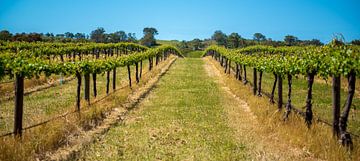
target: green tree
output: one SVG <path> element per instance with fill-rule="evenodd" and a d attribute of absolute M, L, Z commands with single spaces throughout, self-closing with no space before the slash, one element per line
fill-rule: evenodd
<path fill-rule="evenodd" d="M 3 31 L 0 31 L 0 40 L 6 41 L 10 41 L 12 39 L 12 35 L 9 31 L 5 30 L 1 30 Z"/>
<path fill-rule="evenodd" d="M 212 40 L 215 40 L 216 41 L 218 45 L 225 46 L 227 46 L 227 35 L 220 30 L 217 30 L 217 32 L 216 30 L 212 36 Z"/>
<path fill-rule="evenodd" d="M 82 39 L 86 39 L 86 37 L 84 33 L 76 33 L 74 36 L 74 38 L 78 40 Z"/>
<path fill-rule="evenodd" d="M 43 34 L 37 33 L 28 33 L 30 34 L 22 33 L 17 33 L 13 36 L 12 40 L 17 41 L 35 42 L 39 41 L 43 41 L 42 36 L 43 38 Z"/>
<path fill-rule="evenodd" d="M 323 45 L 323 44 L 320 40 L 316 39 L 311 39 L 313 40 L 298 40 L 299 43 L 298 44 L 300 43 L 301 45 L 306 46 L 310 45 L 319 46 Z"/>
<path fill-rule="evenodd" d="M 259 33 L 255 33 L 253 36 L 253 40 L 257 41 L 258 42 L 267 40 L 266 39 L 266 38 L 263 34 Z"/>
<path fill-rule="evenodd" d="M 195 39 L 193 39 L 193 40 L 189 42 L 189 46 L 193 49 L 191 50 L 199 50 L 204 47 L 204 46 L 201 40 L 197 38 Z"/>
<path fill-rule="evenodd" d="M 65 34 L 64 32 L 65 38 L 68 38 L 73 39 L 74 38 L 74 34 L 70 32 L 66 32 Z"/>
<path fill-rule="evenodd" d="M 56 36 L 54 37 L 60 38 L 64 38 L 66 36 L 63 34 L 56 34 Z"/>
<path fill-rule="evenodd" d="M 128 42 L 132 42 L 136 43 L 137 41 L 137 39 L 135 33 L 128 33 L 127 36 L 127 40 Z"/>
<path fill-rule="evenodd" d="M 285 44 L 288 46 L 292 46 L 296 44 L 297 41 L 298 43 L 298 38 L 292 35 L 286 35 L 284 39 Z"/>
<path fill-rule="evenodd" d="M 155 35 L 158 35 L 158 31 L 155 28 L 151 27 L 147 27 L 143 29 L 143 33 L 144 35 L 142 39 L 141 40 L 141 44 L 149 47 L 156 45 L 156 42 Z"/>
<path fill-rule="evenodd" d="M 125 32 L 123 31 L 118 31 L 113 33 L 107 34 L 107 42 L 117 43 L 118 42 L 125 41 L 127 40 L 127 36 Z"/>
<path fill-rule="evenodd" d="M 100 27 L 95 30 L 91 32 L 90 37 L 91 40 L 98 43 L 100 42 L 104 42 L 106 41 L 106 37 L 104 28 Z"/>
<path fill-rule="evenodd" d="M 360 45 L 360 40 L 352 40 L 351 43 L 353 45 Z"/>
<path fill-rule="evenodd" d="M 54 34 L 53 33 L 49 33 L 49 32 L 44 35 L 47 37 L 54 37 Z"/>
<path fill-rule="evenodd" d="M 238 48 L 240 44 L 241 39 L 242 39 L 240 35 L 237 33 L 231 33 L 228 37 L 227 41 L 229 49 L 230 48 Z"/>
<path fill-rule="evenodd" d="M 183 49 L 188 48 L 188 43 L 184 40 L 182 41 L 178 44 L 178 47 Z"/>

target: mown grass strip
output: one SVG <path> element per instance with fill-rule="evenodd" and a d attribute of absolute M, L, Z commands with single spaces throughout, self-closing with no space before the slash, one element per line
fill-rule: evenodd
<path fill-rule="evenodd" d="M 203 67 L 203 61 L 200 59 L 181 59 L 176 62 L 168 72 L 160 81 L 158 85 L 145 101 L 125 119 L 124 123 L 110 130 L 107 135 L 100 139 L 89 147 L 87 151 L 83 152 L 82 156 L 84 160 L 147 160 L 151 159 L 168 160 L 242 160 L 246 159 L 245 146 L 236 142 L 233 136 L 233 130 L 228 127 L 227 118 L 221 103 L 222 93 L 214 80 L 207 75 Z"/>

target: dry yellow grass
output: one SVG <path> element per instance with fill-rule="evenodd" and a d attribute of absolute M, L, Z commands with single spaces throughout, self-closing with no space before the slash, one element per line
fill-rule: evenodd
<path fill-rule="evenodd" d="M 150 72 L 143 73 L 143 75 L 139 84 L 133 83 L 132 88 L 126 86 L 117 90 L 116 92 L 112 93 L 104 99 L 94 103 L 92 105 L 83 107 L 80 114 L 76 113 L 71 114 L 63 118 L 58 119 L 47 124 L 25 131 L 22 138 L 4 137 L 0 139 L 0 160 L 33 160 L 37 158 L 42 159 L 46 157 L 44 152 L 55 150 L 60 147 L 69 143 L 69 136 L 75 136 L 80 133 L 90 129 L 99 125 L 106 116 L 109 111 L 115 107 L 118 107 L 125 103 L 129 94 L 142 86 L 146 82 L 158 73 L 160 72 L 161 68 L 165 66 L 169 61 L 161 62 L 158 66 L 154 66 L 154 69 Z M 83 100 L 81 104 L 85 105 L 87 103 Z M 172 57 L 168 60 L 170 61 Z"/>
<path fill-rule="evenodd" d="M 257 135 L 262 136 L 268 136 L 268 140 L 273 140 L 267 143 L 276 143 L 268 146 L 275 147 L 279 144 L 283 144 L 300 149 L 304 151 L 308 151 L 309 156 L 325 160 L 332 160 L 336 161 L 341 160 L 360 160 L 360 151 L 359 147 L 360 143 L 359 138 L 353 138 L 354 146 L 354 150 L 351 152 L 348 151 L 339 144 L 337 140 L 332 137 L 331 129 L 329 126 L 315 122 L 310 130 L 305 126 L 304 120 L 295 114 L 291 114 L 290 119 L 285 122 L 282 120 L 283 112 L 281 111 L 277 111 L 277 106 L 270 104 L 267 97 L 263 97 L 253 96 L 251 87 L 242 83 L 235 79 L 233 75 L 228 75 L 221 72 L 221 76 L 223 77 L 226 84 L 231 90 L 234 93 L 241 99 L 246 101 L 260 124 L 257 127 Z M 208 56 L 205 60 L 215 65 L 218 70 L 223 71 L 223 70 L 219 63 L 209 57 Z"/>

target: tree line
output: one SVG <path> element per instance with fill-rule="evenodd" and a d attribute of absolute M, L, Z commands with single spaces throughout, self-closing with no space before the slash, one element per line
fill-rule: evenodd
<path fill-rule="evenodd" d="M 13 41 L 36 42 L 90 42 L 105 43 L 109 43 L 128 42 L 139 43 L 148 47 L 157 45 L 155 37 L 158 33 L 157 29 L 150 27 L 146 27 L 142 30 L 144 35 L 139 41 L 136 37 L 135 33 L 127 33 L 124 31 L 118 31 L 111 33 L 106 33 L 105 29 L 101 27 L 98 27 L 89 34 L 81 33 L 76 33 L 68 32 L 57 34 L 49 33 L 38 33 L 34 32 L 30 33 L 17 33 L 13 34 L 7 30 L 0 31 L 0 41 Z"/>
<path fill-rule="evenodd" d="M 217 45 L 232 49 L 235 48 L 241 48 L 249 46 L 260 45 L 275 46 L 273 47 L 284 46 L 308 46 L 312 45 L 317 46 L 325 45 L 321 41 L 317 39 L 305 40 L 301 40 L 297 37 L 293 35 L 286 35 L 282 41 L 277 41 L 267 37 L 261 33 L 254 33 L 252 39 L 246 39 L 241 36 L 238 33 L 234 32 L 228 35 L 220 30 L 216 30 L 210 38 L 202 40 L 197 38 L 190 41 L 182 41 L 178 44 L 178 48 L 184 52 L 195 50 L 202 50 L 207 47 L 211 45 Z M 349 43 L 355 45 L 360 45 L 360 40 L 354 40 Z"/>

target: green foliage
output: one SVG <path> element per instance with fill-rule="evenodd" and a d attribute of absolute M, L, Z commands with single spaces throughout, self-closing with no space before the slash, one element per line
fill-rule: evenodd
<path fill-rule="evenodd" d="M 203 52 L 201 51 L 193 51 L 186 53 L 185 57 L 186 55 L 186 57 L 195 58 L 201 58 L 203 54 Z"/>
<path fill-rule="evenodd" d="M 309 73 L 317 74 L 325 78 L 334 75 L 340 75 L 347 76 L 352 69 L 358 74 L 360 74 L 360 62 L 359 47 L 355 46 L 330 46 L 318 47 L 278 47 L 278 48 L 267 46 L 253 46 L 236 50 L 227 49 L 217 46 L 210 46 L 205 50 L 205 54 L 210 53 L 215 53 L 216 56 L 223 56 L 236 63 L 253 67 L 260 71 L 265 71 L 271 73 L 275 73 L 282 76 L 289 74 L 294 75 L 299 74 L 306 75 Z"/>
<path fill-rule="evenodd" d="M 144 36 L 141 40 L 141 44 L 145 46 L 150 47 L 156 45 L 156 41 L 155 36 L 156 34 L 157 36 L 158 32 L 155 28 L 149 27 L 147 27 L 143 29 L 143 32 Z"/>
<path fill-rule="evenodd" d="M 228 43 L 228 47 L 231 48 L 238 48 L 240 44 L 241 39 L 242 39 L 240 35 L 237 33 L 231 33 L 228 37 L 227 41 Z"/>
<path fill-rule="evenodd" d="M 263 34 L 259 33 L 255 33 L 253 36 L 253 40 L 258 41 L 258 42 L 261 41 L 265 41 L 266 39 L 266 38 Z"/>
<path fill-rule="evenodd" d="M 286 35 L 284 39 L 284 42 L 287 44 L 285 45 L 292 46 L 298 41 L 298 38 L 294 36 L 290 35 Z"/>
<path fill-rule="evenodd" d="M 226 46 L 227 44 L 227 35 L 221 31 L 220 30 L 216 30 L 218 31 L 215 31 L 212 37 L 212 40 L 215 40 L 217 43 L 217 45 L 222 46 Z"/>
<path fill-rule="evenodd" d="M 102 73 L 114 69 L 114 68 L 133 64 L 146 59 L 157 56 L 162 57 L 167 53 L 175 54 L 181 56 L 182 56 L 179 50 L 171 46 L 162 46 L 158 48 L 150 49 L 136 44 L 130 43 L 104 44 L 91 43 L 87 44 L 76 44 L 72 43 L 68 44 L 38 43 L 6 43 L 5 47 L 2 48 L 2 52 L 0 55 L 0 79 L 6 75 L 12 76 L 17 75 L 22 75 L 29 78 L 43 74 L 48 75 L 54 74 L 73 75 L 77 73 L 85 74 L 88 73 Z M 118 51 L 120 50 L 122 54 L 119 56 L 105 56 L 98 58 L 94 58 L 94 56 L 89 56 L 88 53 L 96 51 L 106 51 L 103 53 Z M 64 55 L 73 53 L 81 55 L 85 57 L 81 60 L 69 61 L 63 61 L 59 59 L 50 58 Z M 128 54 L 129 51 L 133 53 Z"/>
<path fill-rule="evenodd" d="M 12 35 L 9 31 L 5 30 L 1 30 L 3 31 L 0 31 L 0 40 L 5 41 L 10 41 L 12 37 Z"/>
<path fill-rule="evenodd" d="M 90 36 L 91 40 L 98 43 L 101 42 L 106 42 L 106 40 L 105 29 L 101 27 L 100 27 L 95 30 L 91 32 Z"/>

